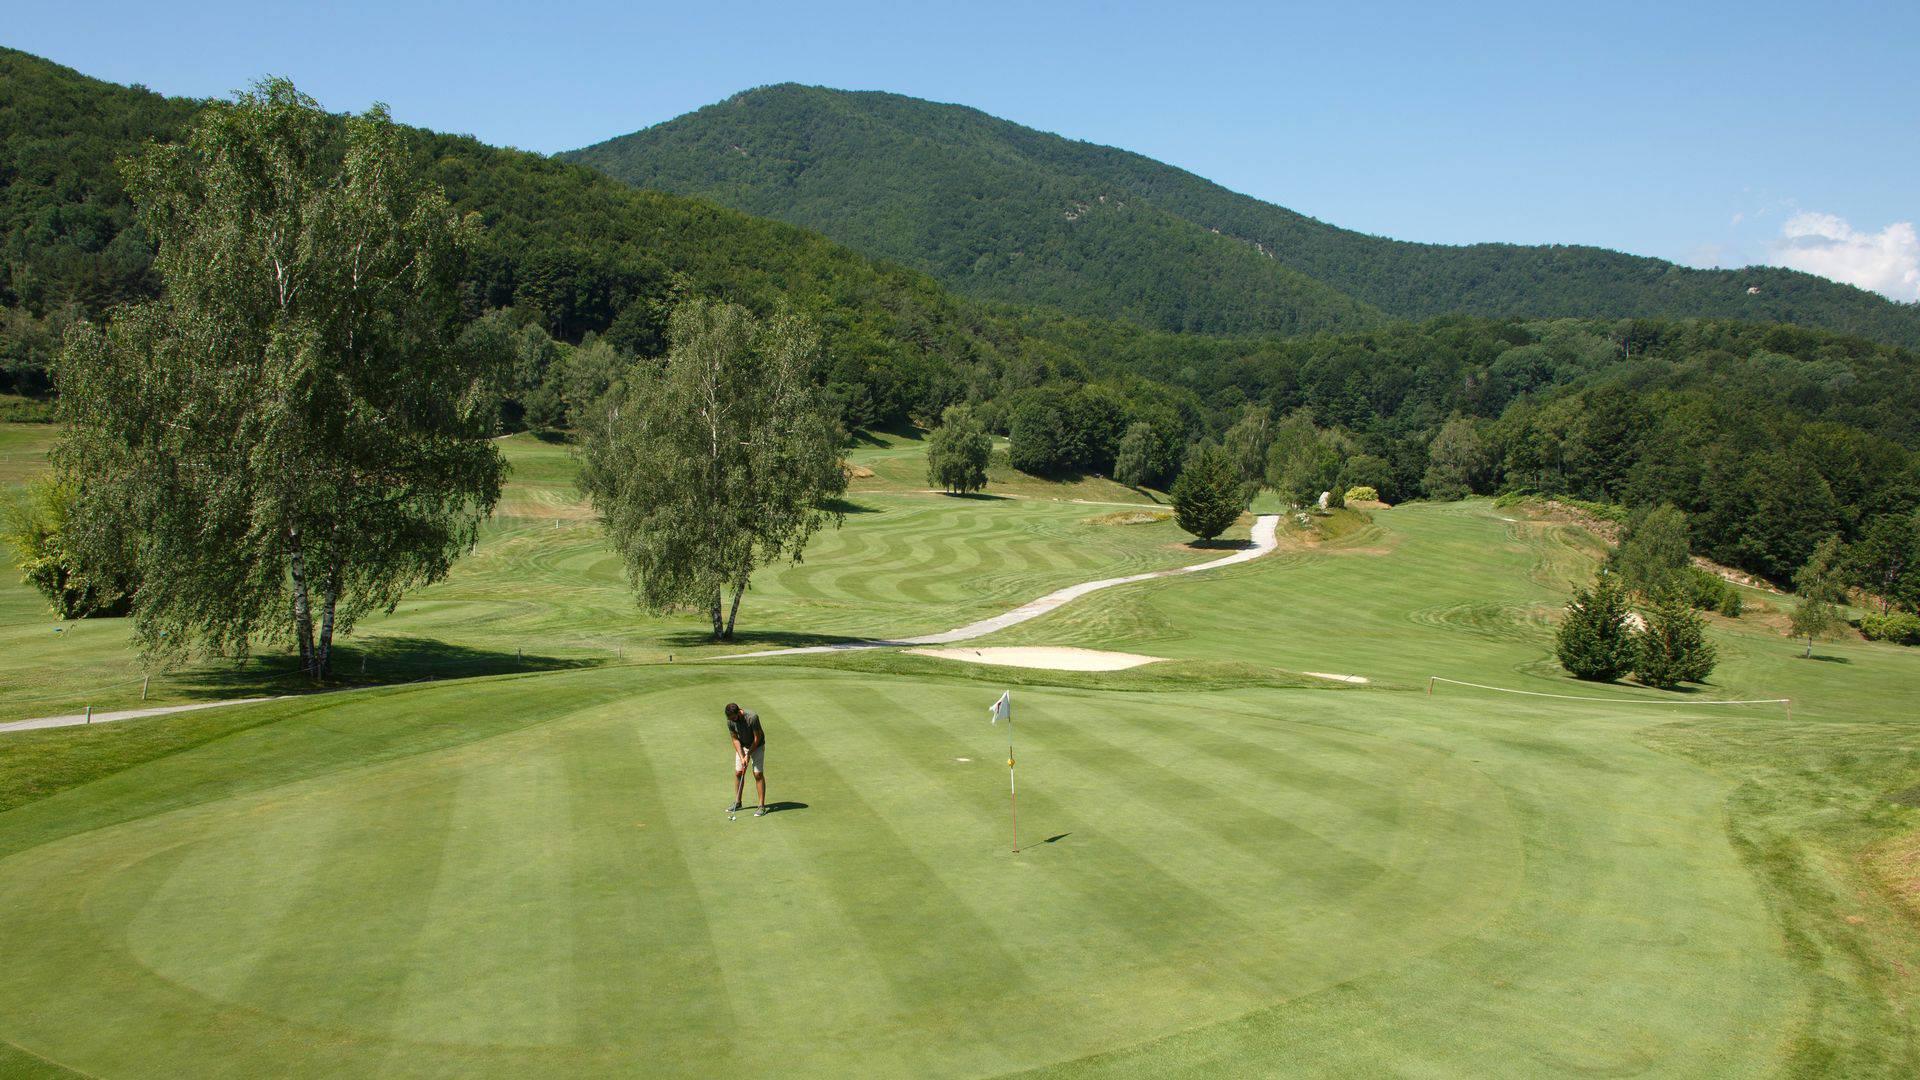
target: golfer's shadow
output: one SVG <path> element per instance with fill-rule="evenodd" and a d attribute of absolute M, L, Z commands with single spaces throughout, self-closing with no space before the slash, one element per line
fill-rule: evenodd
<path fill-rule="evenodd" d="M 808 808 L 809 804 L 803 802 L 789 801 L 779 801 L 766 804 L 766 812 L 770 814 L 787 811 L 803 810 Z"/>

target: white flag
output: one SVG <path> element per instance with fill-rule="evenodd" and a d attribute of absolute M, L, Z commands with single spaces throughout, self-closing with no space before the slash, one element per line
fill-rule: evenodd
<path fill-rule="evenodd" d="M 1011 692 L 1006 690 L 990 709 L 990 722 L 997 724 L 998 720 L 1005 719 L 1011 721 Z"/>

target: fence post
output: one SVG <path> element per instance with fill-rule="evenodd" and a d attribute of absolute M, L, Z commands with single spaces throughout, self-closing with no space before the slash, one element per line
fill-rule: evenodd
<path fill-rule="evenodd" d="M 1434 687 L 1435 677 L 1430 677 L 1427 689 L 1427 696 L 1432 696 Z"/>
<path fill-rule="evenodd" d="M 150 674 L 143 677 L 143 686 L 141 699 L 144 703 L 148 698 L 148 691 L 150 680 Z"/>
<path fill-rule="evenodd" d="M 85 721 L 87 725 L 91 725 L 92 705 L 86 706 Z"/>

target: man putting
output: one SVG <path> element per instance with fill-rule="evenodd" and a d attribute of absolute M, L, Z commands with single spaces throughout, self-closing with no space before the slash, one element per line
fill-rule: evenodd
<path fill-rule="evenodd" d="M 736 797 L 728 813 L 737 813 L 742 807 L 742 799 L 746 771 L 750 765 L 754 776 L 759 805 L 754 814 L 756 818 L 766 814 L 764 763 L 765 736 L 759 717 L 753 711 L 742 709 L 738 704 L 730 703 L 724 706 L 727 724 L 734 751 Z"/>

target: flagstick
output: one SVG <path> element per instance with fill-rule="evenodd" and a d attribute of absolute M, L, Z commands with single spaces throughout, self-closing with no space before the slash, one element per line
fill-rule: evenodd
<path fill-rule="evenodd" d="M 1008 758 L 1010 789 L 1010 809 L 1012 817 L 1013 841 L 1013 853 L 1018 854 L 1019 850 L 1017 836 L 1017 791 L 1015 782 L 1013 736 L 1013 723 L 1009 714 L 1009 754 Z"/>

